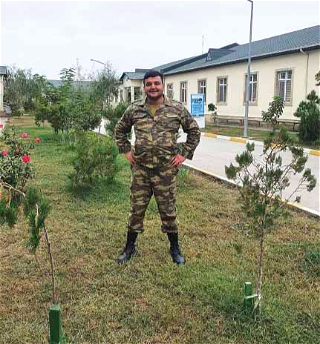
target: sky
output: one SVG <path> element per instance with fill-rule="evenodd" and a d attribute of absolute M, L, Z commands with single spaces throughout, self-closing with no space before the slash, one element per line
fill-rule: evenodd
<path fill-rule="evenodd" d="M 48 79 L 59 79 L 59 73 L 61 69 L 80 65 L 84 75 L 103 68 L 102 64 L 90 60 L 94 59 L 104 63 L 109 62 L 119 76 L 124 72 L 134 71 L 135 68 L 150 68 L 173 61 L 201 54 L 211 48 L 218 48 L 236 42 L 240 44 L 249 43 L 250 3 L 245 0 L 229 1 L 72 1 L 0 1 L 0 65 L 14 66 L 25 69 L 32 69 L 32 73 L 44 74 Z M 255 0 L 253 8 L 253 41 L 270 37 L 316 25 L 319 25 L 319 1 L 261 1 Z"/>

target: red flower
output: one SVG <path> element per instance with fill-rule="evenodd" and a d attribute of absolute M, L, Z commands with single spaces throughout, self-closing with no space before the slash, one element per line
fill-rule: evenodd
<path fill-rule="evenodd" d="M 3 127 L 3 124 L 0 124 L 0 129 L 4 128 Z"/>
<path fill-rule="evenodd" d="M 28 138 L 29 135 L 27 134 L 29 133 L 23 132 L 21 135 L 22 138 Z"/>
<path fill-rule="evenodd" d="M 3 157 L 8 155 L 8 152 L 6 151 L 2 151 L 1 154 Z"/>
<path fill-rule="evenodd" d="M 30 161 L 30 156 L 26 155 L 25 155 L 21 157 L 21 161 L 24 163 L 29 163 Z"/>
<path fill-rule="evenodd" d="M 35 138 L 36 143 L 40 143 L 41 141 L 42 140 L 38 137 Z"/>

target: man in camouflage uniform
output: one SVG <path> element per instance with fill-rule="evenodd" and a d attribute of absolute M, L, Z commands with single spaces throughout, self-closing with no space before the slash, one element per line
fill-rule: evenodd
<path fill-rule="evenodd" d="M 200 139 L 200 131 L 196 122 L 187 110 L 181 103 L 164 97 L 163 92 L 164 87 L 162 74 L 157 71 L 148 71 L 144 77 L 144 90 L 147 97 L 142 101 L 135 102 L 127 109 L 118 123 L 115 130 L 115 137 L 120 153 L 124 153 L 126 158 L 130 162 L 132 171 L 131 186 L 131 209 L 128 221 L 127 243 L 118 261 L 122 263 L 129 260 L 135 251 L 135 243 L 138 233 L 143 232 L 143 222 L 146 209 L 153 194 L 157 203 L 162 223 L 162 232 L 167 233 L 170 243 L 170 253 L 174 263 L 183 264 L 185 260 L 179 248 L 178 239 L 178 230 L 176 220 L 176 175 L 183 162 L 186 158 L 191 159 Z M 177 144 L 178 133 L 180 125 L 187 134 L 187 142 Z M 127 137 L 133 125 L 135 133 L 135 144 L 133 148 Z"/>

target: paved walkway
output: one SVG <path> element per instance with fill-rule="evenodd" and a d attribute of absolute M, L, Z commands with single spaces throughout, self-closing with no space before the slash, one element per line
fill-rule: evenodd
<path fill-rule="evenodd" d="M 207 137 L 203 135 L 195 153 L 194 157 L 192 161 L 188 160 L 186 162 L 186 166 L 194 167 L 202 171 L 215 176 L 223 180 L 227 180 L 225 173 L 225 165 L 229 165 L 232 161 L 236 165 L 235 156 L 245 150 L 245 143 L 231 141 L 224 137 L 219 138 Z M 320 180 L 319 175 L 320 156 L 309 154 L 306 166 L 310 168 L 312 172 L 317 178 L 317 185 L 313 191 L 309 192 L 305 190 L 297 192 L 290 201 L 294 201 L 297 195 L 301 196 L 301 200 L 300 203 L 293 202 L 297 207 L 302 208 L 319 216 L 320 216 L 319 197 L 319 184 Z M 282 198 L 288 198 L 296 187 L 301 176 L 298 174 L 291 177 L 291 184 L 284 192 Z M 254 155 L 258 161 L 263 149 L 262 142 L 256 142 L 256 146 Z M 282 156 L 284 164 L 290 162 L 291 153 L 286 151 Z M 183 134 L 180 139 L 181 141 L 185 140 L 185 134 Z"/>
<path fill-rule="evenodd" d="M 0 125 L 4 125 L 7 120 L 7 118 L 5 117 L 0 117 Z"/>
<path fill-rule="evenodd" d="M 225 165 L 229 165 L 231 162 L 235 163 L 235 156 L 245 150 L 245 142 L 236 142 L 228 140 L 228 137 L 218 136 L 220 137 L 208 137 L 203 134 L 201 138 L 200 143 L 196 150 L 193 160 L 186 160 L 185 165 L 192 167 L 210 175 L 214 175 L 215 177 L 229 182 L 225 174 Z M 319 172 L 320 156 L 309 154 L 309 158 L 306 167 L 311 168 L 312 172 L 317 177 L 317 186 L 313 191 L 309 192 L 304 190 L 295 194 L 294 199 L 289 201 L 294 201 L 297 195 L 301 196 L 301 200 L 300 203 L 294 202 L 294 205 L 316 215 L 320 216 L 319 195 L 319 182 L 320 184 Z M 298 184 L 299 175 L 292 175 L 291 184 L 285 191 L 282 198 L 286 198 L 289 197 Z M 256 142 L 255 156 L 258 160 L 263 148 L 262 142 Z M 283 154 L 283 164 L 289 161 L 291 155 L 290 151 Z M 178 141 L 185 141 L 186 136 L 183 131 Z M 105 134 L 103 123 L 100 129 L 102 134 Z M 246 141 L 243 139 L 237 138 L 238 141 Z"/>

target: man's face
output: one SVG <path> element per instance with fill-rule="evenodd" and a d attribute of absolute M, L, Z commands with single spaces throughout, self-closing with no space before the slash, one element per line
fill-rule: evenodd
<path fill-rule="evenodd" d="M 160 76 L 156 76 L 154 77 L 150 77 L 146 79 L 145 78 L 145 82 L 144 89 L 145 93 L 149 99 L 155 101 L 164 96 L 163 95 L 164 86 L 163 84 Z"/>

